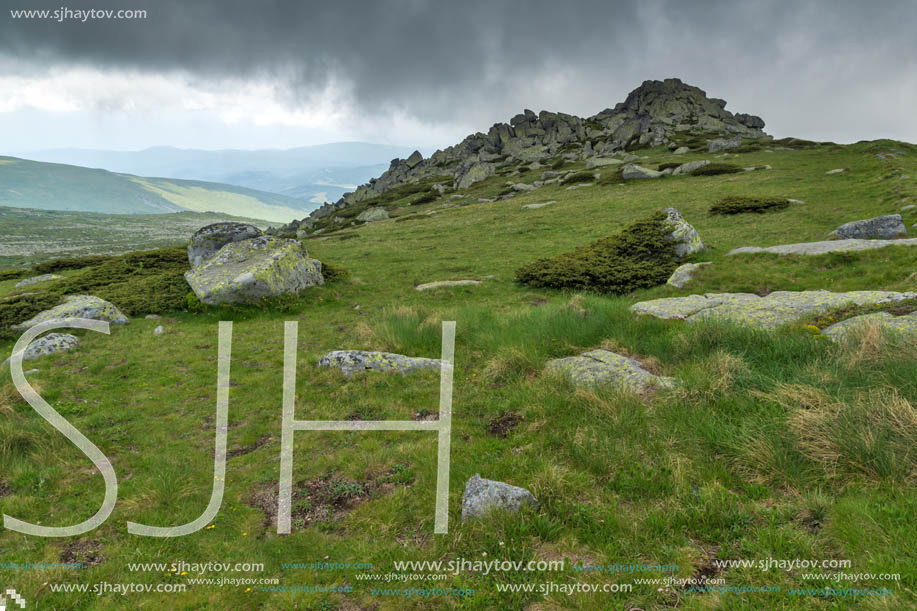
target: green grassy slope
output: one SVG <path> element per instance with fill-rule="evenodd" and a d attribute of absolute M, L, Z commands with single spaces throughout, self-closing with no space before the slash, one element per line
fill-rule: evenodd
<path fill-rule="evenodd" d="M 812 257 L 724 256 L 731 247 L 818 240 L 842 222 L 894 212 L 917 201 L 917 149 L 907 144 L 883 141 L 845 146 L 750 152 L 721 159 L 747 166 L 770 163 L 772 170 L 706 177 L 673 177 L 569 190 L 553 185 L 503 201 L 462 206 L 447 196 L 419 206 L 402 206 L 417 194 L 387 204 L 394 218 L 305 241 L 313 257 L 349 268 L 350 279 L 311 289 L 287 311 L 212 308 L 201 313 L 163 312 L 163 320 L 136 318 L 110 335 L 83 334 L 79 351 L 35 362 L 30 380 L 43 396 L 111 458 L 120 483 L 118 508 L 104 526 L 76 539 L 40 539 L 0 530 L 5 562 L 51 562 L 74 557 L 91 568 L 0 572 L 0 582 L 15 584 L 42 608 L 109 609 L 147 605 L 159 608 L 464 609 L 908 609 L 917 604 L 917 536 L 913 527 L 917 478 L 917 349 L 914 342 L 872 335 L 836 346 L 798 325 L 773 334 L 714 324 L 694 325 L 633 317 L 626 308 L 639 299 L 711 291 L 756 291 L 805 288 L 917 290 L 917 248 L 895 247 L 859 254 Z M 416 356 L 438 357 L 441 320 L 457 320 L 449 535 L 433 536 L 436 439 L 422 432 L 296 432 L 293 534 L 279 537 L 271 520 L 279 471 L 284 320 L 299 320 L 297 419 L 412 419 L 419 410 L 438 410 L 438 374 L 342 376 L 313 366 L 326 350 L 353 348 L 388 350 Z M 615 232 L 653 209 L 677 207 L 711 248 L 698 258 L 711 261 L 684 290 L 659 287 L 616 298 L 526 288 L 512 281 L 516 268 L 540 257 L 556 255 Z M 88 519 L 102 501 L 102 480 L 82 455 L 16 396 L 5 370 L 0 377 L 0 510 L 52 526 Z M 683 388 L 647 398 L 603 389 L 585 392 L 542 372 L 545 360 L 601 346 L 639 356 L 656 372 L 684 380 Z M 208 504 L 212 482 L 217 330 L 219 320 L 234 321 L 226 495 L 212 528 L 169 541 L 129 536 L 125 521 L 168 526 L 194 520 Z M 351 586 L 351 593 L 265 591 L 261 585 L 191 586 L 181 594 L 108 595 L 51 593 L 48 582 L 186 584 L 190 576 L 163 571 L 130 572 L 127 562 L 264 562 L 263 571 L 212 573 L 204 577 L 278 579 L 281 586 Z M 539 511 L 461 524 L 460 505 L 464 482 L 473 474 L 530 488 L 543 504 Z M 357 574 L 387 575 L 397 560 L 567 560 L 565 571 L 464 572 L 405 583 L 359 580 Z M 849 559 L 848 573 L 900 574 L 900 580 L 804 578 L 804 570 L 716 569 L 715 560 Z M 809 202 L 762 215 L 708 215 L 710 205 L 729 195 L 791 197 Z M 682 586 L 637 584 L 635 578 L 721 578 L 732 588 L 781 588 L 771 592 L 693 592 Z M 573 571 L 571 564 L 678 564 L 678 570 L 630 574 Z M 543 595 L 537 588 L 545 584 L 631 584 L 630 592 Z M 473 588 L 474 596 L 391 596 L 372 589 L 407 588 Z M 882 595 L 791 595 L 790 588 L 889 589 Z M 465 278 L 483 279 L 481 285 L 417 292 L 416 283 Z M 373 570 L 283 568 L 282 563 L 372 563 Z M 495 177 L 467 191 L 468 202 L 499 193 L 508 177 Z M 709 158 L 650 150 L 641 163 Z M 504 583 L 533 585 L 534 592 L 497 593 Z M 902 213 L 913 236 L 917 209 Z M 521 206 L 551 200 L 557 203 L 532 211 Z M 541 170 L 511 177 L 531 183 Z M 12 291 L 11 280 L 0 282 L 0 295 Z M 883 159 L 875 156 L 888 150 L 905 154 Z"/>
<path fill-rule="evenodd" d="M 286 222 L 303 214 L 310 207 L 303 202 L 290 197 L 225 184 L 173 179 L 145 178 L 76 166 L 38 162 L 10 157 L 0 157 L 0 206 L 66 211 L 81 211 L 114 214 L 128 214 L 174 212 L 183 210 L 210 211 L 260 218 L 271 221 Z"/>

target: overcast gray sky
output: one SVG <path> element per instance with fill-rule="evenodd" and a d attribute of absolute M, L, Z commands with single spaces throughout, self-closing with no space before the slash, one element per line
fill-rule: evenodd
<path fill-rule="evenodd" d="M 444 147 L 527 108 L 554 110 L 589 116 L 624 99 L 642 80 L 678 77 L 728 102 L 727 110 L 762 115 L 771 134 L 843 142 L 886 137 L 917 142 L 917 1 L 642 0 L 638 1 L 543 0 L 328 0 L 321 2 L 294 0 L 0 0 L 0 153 L 54 147 L 135 149 L 156 145 L 208 148 L 288 147 L 344 140 L 358 140 L 427 147 Z M 143 19 L 13 18 L 12 10 L 71 9 L 146 10 Z"/>

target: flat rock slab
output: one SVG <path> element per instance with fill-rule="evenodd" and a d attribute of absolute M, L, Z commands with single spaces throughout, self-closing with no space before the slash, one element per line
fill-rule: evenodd
<path fill-rule="evenodd" d="M 462 501 L 462 521 L 483 516 L 491 510 L 519 511 L 524 506 L 539 507 L 539 503 L 531 492 L 523 488 L 497 481 L 481 478 L 479 474 L 475 474 L 467 481 Z"/>
<path fill-rule="evenodd" d="M 522 206 L 522 209 L 536 209 L 551 205 L 556 203 L 556 200 L 550 200 L 550 201 L 538 203 L 528 204 Z"/>
<path fill-rule="evenodd" d="M 726 253 L 729 255 L 753 253 L 795 254 L 808 255 L 817 255 L 835 252 L 859 251 L 882 248 L 889 246 L 917 246 L 917 237 L 907 239 L 883 240 L 849 239 L 824 241 L 790 244 L 767 247 L 761 247 L 749 246 L 736 248 Z"/>
<path fill-rule="evenodd" d="M 476 285 L 482 283 L 478 280 L 472 280 L 467 280 L 440 281 L 421 284 L 416 286 L 414 290 L 423 291 L 446 287 L 463 286 Z"/>
<path fill-rule="evenodd" d="M 15 288 L 19 288 L 25 286 L 38 283 L 56 280 L 62 278 L 62 276 L 55 274 L 44 274 L 42 275 L 33 277 L 25 279 L 19 282 L 15 286 Z"/>
<path fill-rule="evenodd" d="M 834 292 L 817 290 L 813 291 L 784 291 L 774 292 L 764 297 L 746 293 L 712 293 L 682 297 L 665 298 L 636 303 L 630 308 L 633 313 L 649 315 L 663 319 L 684 319 L 690 322 L 712 319 L 729 321 L 762 328 L 774 328 L 794 321 L 808 315 L 850 305 L 871 305 L 917 298 L 917 293 L 873 291 Z"/>
<path fill-rule="evenodd" d="M 105 321 L 114 324 L 127 324 L 129 320 L 118 308 L 109 302 L 94 296 L 84 295 L 72 295 L 66 297 L 65 303 L 41 312 L 25 322 L 12 326 L 13 330 L 25 330 L 43 322 L 55 319 L 78 318 L 84 318 Z"/>
<path fill-rule="evenodd" d="M 821 333 L 834 340 L 838 340 L 845 336 L 850 330 L 869 324 L 876 324 L 880 329 L 906 333 L 917 334 L 917 311 L 904 316 L 893 316 L 886 312 L 880 312 L 852 317 L 825 328 Z"/>
<path fill-rule="evenodd" d="M 30 361 L 35 360 L 43 356 L 56 353 L 66 352 L 72 350 L 78 346 L 79 342 L 78 338 L 72 335 L 63 333 L 50 333 L 32 341 L 26 348 L 23 353 L 23 361 Z M 7 358 L 3 363 L 4 366 L 9 363 L 11 359 Z"/>
<path fill-rule="evenodd" d="M 703 266 L 708 265 L 712 262 L 703 262 L 701 263 L 687 263 L 676 268 L 665 284 L 678 288 L 681 288 L 691 280 L 694 272 Z"/>
<path fill-rule="evenodd" d="M 327 353 L 319 361 L 318 366 L 336 368 L 340 370 L 348 377 L 358 372 L 370 370 L 388 373 L 399 373 L 404 374 L 423 369 L 439 369 L 442 362 L 438 359 L 405 356 L 399 354 L 383 352 L 354 350 L 339 350 Z"/>
<path fill-rule="evenodd" d="M 556 359 L 549 361 L 546 366 L 546 370 L 562 372 L 576 385 L 591 387 L 608 384 L 621 388 L 639 391 L 652 387 L 672 387 L 676 381 L 672 378 L 657 376 L 643 369 L 637 360 L 605 350 L 599 349 L 584 353 L 579 356 Z"/>

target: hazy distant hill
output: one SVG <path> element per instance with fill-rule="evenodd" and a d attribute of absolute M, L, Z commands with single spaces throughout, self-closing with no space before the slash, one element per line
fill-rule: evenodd
<path fill-rule="evenodd" d="M 211 181 L 225 183 L 287 195 L 308 202 L 336 201 L 344 193 L 380 174 L 387 168 L 391 159 L 409 155 L 414 149 L 404 147 L 356 142 L 346 142 L 300 147 L 291 149 L 249 150 L 206 150 L 154 147 L 139 151 L 117 151 L 74 149 L 52 149 L 16 153 L 23 157 L 39 161 L 70 164 L 138 175 Z"/>
<path fill-rule="evenodd" d="M 317 206 L 288 196 L 232 185 L 210 182 L 160 178 L 148 178 L 70 165 L 38 162 L 10 157 L 0 157 L 0 206 L 50 210 L 96 212 L 112 214 L 130 214 L 176 212 L 188 210 L 202 212 L 209 211 L 281 222 L 301 216 Z"/>

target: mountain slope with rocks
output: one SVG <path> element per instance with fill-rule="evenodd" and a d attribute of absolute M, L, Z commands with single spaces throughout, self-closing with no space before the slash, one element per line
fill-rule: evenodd
<path fill-rule="evenodd" d="M 418 150 L 405 159 L 394 159 L 386 172 L 333 203 L 322 206 L 301 222 L 294 221 L 286 229 L 292 232 L 349 206 L 377 198 L 397 188 L 435 179 L 432 185 L 440 195 L 446 190 L 462 190 L 497 173 L 503 168 L 529 164 L 539 166 L 624 153 L 637 148 L 662 145 L 685 152 L 697 147 L 721 150 L 741 146 L 743 139 L 757 140 L 771 138 L 763 131 L 764 121 L 758 116 L 727 111 L 725 100 L 707 97 L 707 93 L 674 77 L 663 81 L 648 80 L 632 91 L 623 102 L 587 118 L 558 112 L 542 111 L 538 114 L 528 109 L 512 117 L 508 123 L 496 123 L 485 133 L 474 133 L 456 145 L 437 151 L 425 159 Z"/>

